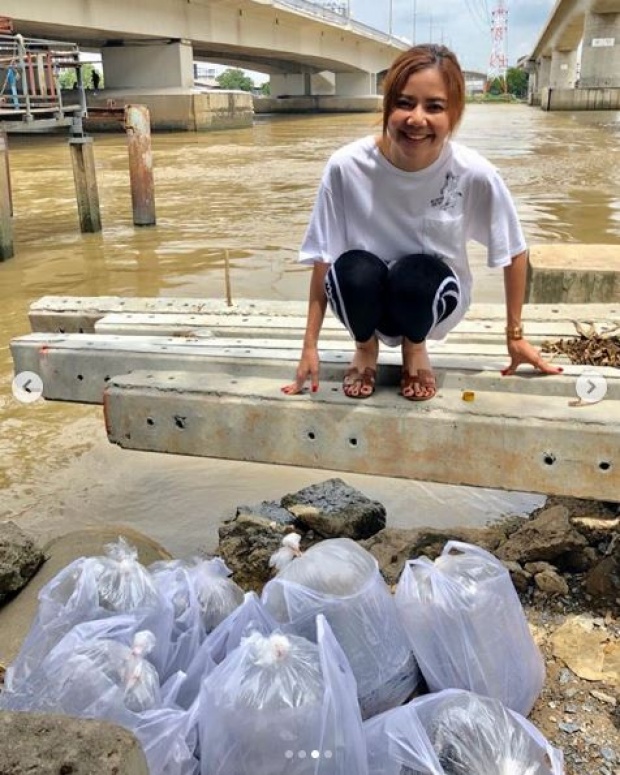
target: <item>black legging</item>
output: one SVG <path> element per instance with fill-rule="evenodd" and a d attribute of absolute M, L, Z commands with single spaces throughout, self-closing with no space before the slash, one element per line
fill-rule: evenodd
<path fill-rule="evenodd" d="M 416 344 L 424 341 L 432 329 L 454 311 L 458 303 L 460 288 L 454 272 L 438 257 L 422 254 L 413 254 L 402 257 L 388 266 L 374 254 L 363 250 L 353 250 L 343 253 L 329 269 L 324 282 L 329 303 L 334 313 L 358 342 L 367 342 L 377 331 L 388 337 L 405 337 Z"/>

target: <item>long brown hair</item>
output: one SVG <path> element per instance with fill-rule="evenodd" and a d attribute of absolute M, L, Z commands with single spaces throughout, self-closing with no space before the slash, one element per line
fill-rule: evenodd
<path fill-rule="evenodd" d="M 400 54 L 392 64 L 386 75 L 383 85 L 383 135 L 387 130 L 388 119 L 395 107 L 409 78 L 413 74 L 426 69 L 433 68 L 439 70 L 444 81 L 448 99 L 447 110 L 450 121 L 451 131 L 455 129 L 462 117 L 465 105 L 465 86 L 464 77 L 458 61 L 453 52 L 443 45 L 427 44 L 423 44 L 415 46 Z"/>

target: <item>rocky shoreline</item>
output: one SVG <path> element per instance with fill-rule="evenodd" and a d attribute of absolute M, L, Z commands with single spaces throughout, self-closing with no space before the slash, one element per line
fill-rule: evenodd
<path fill-rule="evenodd" d="M 617 694 L 620 683 L 620 543 L 618 539 L 619 505 L 565 498 L 549 498 L 545 506 L 526 518 L 508 518 L 482 528 L 461 528 L 441 530 L 432 528 L 398 529 L 387 527 L 388 517 L 383 506 L 336 478 L 284 496 L 280 501 L 238 507 L 235 515 L 220 526 L 219 553 L 233 572 L 235 581 L 246 590 L 260 591 L 271 576 L 268 559 L 279 547 L 283 536 L 293 531 L 300 533 L 302 550 L 328 537 L 346 536 L 355 540 L 374 555 L 388 584 L 395 586 L 406 560 L 423 555 L 435 560 L 449 539 L 474 544 L 491 552 L 506 565 L 520 597 L 528 621 L 545 659 L 547 675 L 543 691 L 529 717 L 553 746 L 564 751 L 567 775 L 620 775 L 620 713 Z M 17 595 L 17 591 L 35 574 L 45 556 L 11 523 L 0 524 L 0 606 L 10 600 L 13 608 L 28 589 Z"/>

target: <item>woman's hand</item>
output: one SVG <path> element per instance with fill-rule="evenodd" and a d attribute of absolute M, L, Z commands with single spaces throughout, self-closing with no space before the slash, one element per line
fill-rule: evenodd
<path fill-rule="evenodd" d="M 502 376 L 513 375 L 520 364 L 529 364 L 535 367 L 539 371 L 545 374 L 558 374 L 563 372 L 563 368 L 554 366 L 543 359 L 538 350 L 525 339 L 508 339 L 507 346 L 511 361 L 508 367 L 501 371 Z"/>
<path fill-rule="evenodd" d="M 320 361 L 317 347 L 304 347 L 302 353 L 300 361 L 297 368 L 295 382 L 282 387 L 281 391 L 288 395 L 294 395 L 302 392 L 308 378 L 310 378 L 311 390 L 313 393 L 318 391 L 319 385 L 319 371 Z"/>

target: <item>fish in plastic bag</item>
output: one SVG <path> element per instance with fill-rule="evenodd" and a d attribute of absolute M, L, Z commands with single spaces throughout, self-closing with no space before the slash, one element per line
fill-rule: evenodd
<path fill-rule="evenodd" d="M 316 641 L 315 620 L 317 614 L 324 614 L 347 657 L 357 681 L 358 695 L 363 717 L 367 718 L 404 702 L 413 694 L 420 680 L 420 674 L 407 637 L 401 625 L 391 593 L 379 570 L 377 561 L 370 553 L 347 537 L 321 541 L 281 568 L 277 576 L 268 582 L 263 591 L 262 600 L 266 608 L 281 624 L 283 630 Z"/>
<path fill-rule="evenodd" d="M 506 706 L 523 715 L 528 714 L 541 691 L 545 676 L 544 661 L 529 629 L 521 603 L 505 566 L 490 553 L 476 546 L 451 540 L 434 562 L 424 557 L 409 561 L 404 567 L 396 589 L 395 601 L 400 617 L 429 689 L 434 692 L 449 688 L 461 688 L 498 699 Z"/>
<path fill-rule="evenodd" d="M 451 689 L 414 699 L 407 705 L 391 710 L 364 723 L 364 729 L 368 753 L 369 775 L 564 775 L 563 756 L 561 751 L 552 747 L 534 725 L 515 712 L 505 708 L 498 700 L 480 696 L 467 691 Z"/>
<path fill-rule="evenodd" d="M 172 625 L 172 609 L 159 594 L 148 572 L 138 561 L 136 550 L 120 537 L 118 543 L 106 545 L 106 557 L 81 557 L 64 568 L 39 591 L 37 612 L 32 626 L 17 656 L 7 671 L 5 682 L 10 689 L 24 681 L 45 656 L 75 625 L 132 611 L 141 628 L 153 631 L 157 642 L 150 659 L 160 668 L 165 664 Z"/>
<path fill-rule="evenodd" d="M 248 592 L 244 597 L 243 603 L 237 608 L 205 638 L 188 667 L 176 700 L 181 707 L 189 708 L 198 695 L 202 681 L 216 665 L 223 661 L 252 632 L 266 636 L 278 629 L 278 624 L 265 609 L 255 592 Z"/>
<path fill-rule="evenodd" d="M 319 615 L 317 624 L 318 644 L 299 637 L 275 632 L 265 637 L 257 632 L 249 636 L 217 666 L 203 682 L 200 693 L 198 715 L 202 775 L 362 775 L 366 775 L 366 756 L 354 677 L 344 655 L 324 618 Z"/>

